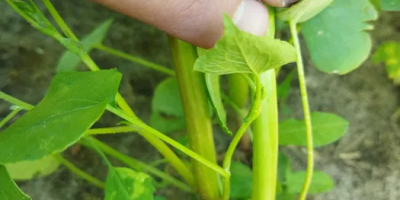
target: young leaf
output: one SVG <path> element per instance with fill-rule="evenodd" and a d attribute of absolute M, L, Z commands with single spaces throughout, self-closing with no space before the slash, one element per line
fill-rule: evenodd
<path fill-rule="evenodd" d="M 31 200 L 31 198 L 22 192 L 11 178 L 6 169 L 3 165 L 0 165 L 0 199 L 5 200 Z"/>
<path fill-rule="evenodd" d="M 372 58 L 372 61 L 377 64 L 377 63 L 384 62 L 385 64 L 388 77 L 393 80 L 396 85 L 400 84 L 400 43 L 399 43 L 392 41 L 388 41 L 390 42 L 386 42 L 379 46 L 377 50 L 374 54 Z"/>
<path fill-rule="evenodd" d="M 7 0 L 11 7 L 15 10 L 22 16 L 34 27 L 45 34 L 55 38 L 62 38 L 62 36 L 57 30 L 49 21 L 41 11 L 40 11 L 32 0 L 26 0 L 29 2 L 27 2 L 23 0 Z"/>
<path fill-rule="evenodd" d="M 337 140 L 347 131 L 349 124 L 346 120 L 336 115 L 328 113 L 316 112 L 311 113 L 311 117 L 313 133 L 314 146 L 316 147 L 326 145 L 331 143 Z M 283 121 L 279 125 L 279 145 L 298 145 L 305 146 L 307 145 L 306 138 L 305 126 L 304 121 L 300 121 L 295 119 L 291 119 Z"/>
<path fill-rule="evenodd" d="M 319 171 L 314 171 L 310 187 L 308 193 L 310 194 L 314 194 L 326 192 L 334 188 L 334 183 L 330 176 L 323 172 Z M 306 173 L 305 171 L 303 171 L 299 172 L 291 173 L 286 183 L 287 188 L 289 193 L 300 193 L 302 186 L 304 182 Z"/>
<path fill-rule="evenodd" d="M 224 131 L 226 133 L 232 136 L 232 132 L 228 129 L 226 122 L 226 113 L 223 102 L 222 101 L 220 87 L 220 78 L 218 75 L 206 74 L 205 75 L 205 81 L 210 98 L 213 106 L 216 112 L 221 127 Z"/>
<path fill-rule="evenodd" d="M 105 200 L 154 200 L 153 194 L 155 190 L 153 186 L 151 177 L 146 174 L 140 172 L 136 172 L 130 169 L 126 168 L 110 168 L 106 183 L 105 196 Z"/>
<path fill-rule="evenodd" d="M 252 171 L 248 166 L 243 164 L 244 163 L 236 162 L 232 162 L 231 167 L 231 175 L 230 182 L 231 188 L 230 193 L 230 197 L 234 199 L 246 199 L 250 198 L 251 194 L 252 182 Z"/>
<path fill-rule="evenodd" d="M 93 45 L 99 44 L 102 43 L 102 42 L 106 35 L 111 25 L 113 20 L 109 19 L 103 23 L 90 33 L 81 40 L 81 44 L 84 51 L 88 53 L 92 50 Z M 65 51 L 59 61 L 56 68 L 58 72 L 67 71 L 71 71 L 75 69 L 81 61 L 81 59 L 74 53 L 70 51 Z"/>
<path fill-rule="evenodd" d="M 381 9 L 387 11 L 400 11 L 400 1 L 398 0 L 381 0 Z"/>
<path fill-rule="evenodd" d="M 57 170 L 60 164 L 58 160 L 51 156 L 49 156 L 42 159 L 33 161 L 26 161 L 10 164 L 6 164 L 5 166 L 13 180 L 22 180 L 20 181 L 29 180 L 38 177 L 42 177 L 51 174 Z"/>
<path fill-rule="evenodd" d="M 223 37 L 219 40 L 214 48 L 208 51 L 197 59 L 195 63 L 194 69 L 206 73 L 217 75 L 236 73 L 250 73 L 259 74 L 266 70 L 276 68 L 296 60 L 296 53 L 294 47 L 288 43 L 283 41 L 271 39 L 263 37 L 258 37 L 245 32 L 240 31 L 233 23 L 229 17 L 225 15 L 224 18 L 225 31 Z"/>
<path fill-rule="evenodd" d="M 63 72 L 55 76 L 45 97 L 35 108 L 26 114 L 0 134 L 0 150 L 0 163 L 3 164 L 27 161 L 37 160 L 54 153 L 62 151 L 80 139 L 84 134 L 101 116 L 109 102 L 113 101 L 116 95 L 121 78 L 121 74 L 116 70 L 102 70 L 95 72 Z"/>
<path fill-rule="evenodd" d="M 336 0 L 331 4 L 321 13 L 307 22 L 303 23 L 301 31 L 306 41 L 312 60 L 317 68 L 322 71 L 329 73 L 345 74 L 357 68 L 368 58 L 371 48 L 371 39 L 366 30 L 371 30 L 373 27 L 365 22 L 377 19 L 377 13 L 375 9 L 368 0 Z"/>
<path fill-rule="evenodd" d="M 175 131 L 184 129 L 186 125 L 181 101 L 180 96 L 178 84 L 176 78 L 168 78 L 161 82 L 157 87 L 154 93 L 152 101 L 152 114 L 150 120 L 150 125 L 156 129 L 164 133 L 169 133 Z"/>
<path fill-rule="evenodd" d="M 289 21 L 297 23 L 301 23 L 306 21 L 312 18 L 318 14 L 325 9 L 328 5 L 332 3 L 333 0 L 303 0 L 291 7 L 283 10 L 278 13 L 278 17 L 283 20 L 285 21 Z"/>

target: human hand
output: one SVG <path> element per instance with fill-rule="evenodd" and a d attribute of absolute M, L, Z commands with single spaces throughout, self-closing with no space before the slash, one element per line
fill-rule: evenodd
<path fill-rule="evenodd" d="M 267 29 L 268 23 L 268 12 L 264 5 L 260 2 L 255 0 L 92 0 L 127 15 L 154 26 L 159 29 L 173 36 L 200 47 L 207 48 L 212 48 L 222 35 L 223 31 L 223 14 L 226 13 L 232 17 L 234 22 L 242 30 L 257 35 L 264 35 Z M 262 0 L 267 4 L 277 7 L 284 7 L 300 0 Z"/>

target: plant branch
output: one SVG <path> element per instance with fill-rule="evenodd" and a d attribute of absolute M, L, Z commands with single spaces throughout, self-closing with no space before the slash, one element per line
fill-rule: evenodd
<path fill-rule="evenodd" d="M 56 155 L 53 155 L 62 165 L 66 166 L 69 170 L 82 178 L 86 180 L 92 184 L 102 189 L 106 188 L 105 187 L 105 184 L 101 181 L 83 171 L 70 162 L 61 155 L 59 154 L 54 154 Z"/>
<path fill-rule="evenodd" d="M 113 55 L 127 60 L 155 70 L 166 74 L 171 76 L 175 76 L 175 72 L 172 70 L 165 67 L 152 62 L 146 60 L 120 51 L 110 47 L 108 47 L 102 44 L 98 44 L 93 46 L 95 48 Z"/>
<path fill-rule="evenodd" d="M 12 104 L 20 107 L 26 110 L 30 110 L 34 108 L 34 106 L 24 102 L 5 93 L 0 91 L 0 99 L 2 99 Z"/>
<path fill-rule="evenodd" d="M 220 174 L 224 177 L 230 176 L 229 175 L 224 169 L 208 160 L 199 155 L 186 147 L 165 135 L 142 122 L 137 120 L 126 114 L 120 110 L 111 106 L 107 106 L 107 110 L 117 115 L 131 123 L 132 123 L 132 125 L 136 127 L 136 131 L 143 136 L 154 136 L 160 139 L 186 154 L 196 160 L 200 162 L 214 170 Z"/>
<path fill-rule="evenodd" d="M 190 186 L 176 179 L 170 175 L 165 173 L 158 169 L 152 166 L 147 164 L 128 156 L 123 154 L 104 143 L 94 138 L 92 138 L 92 142 L 102 151 L 107 154 L 119 160 L 127 165 L 133 169 L 137 171 L 148 172 L 148 173 L 163 179 L 172 185 L 173 185 L 187 192 L 193 192 Z M 90 148 L 92 148 L 89 144 L 88 146 L 85 142 L 81 142 L 79 143 Z"/>
<path fill-rule="evenodd" d="M 261 82 L 260 77 L 256 76 L 256 92 L 252 106 L 248 114 L 241 125 L 231 142 L 226 153 L 225 157 L 223 161 L 223 167 L 224 169 L 229 175 L 228 177 L 224 177 L 223 184 L 223 198 L 224 200 L 228 200 L 229 198 L 230 192 L 230 168 L 233 154 L 241 138 L 251 124 L 259 115 L 261 110 L 260 106 L 262 101 L 262 95 L 263 95 Z"/>
<path fill-rule="evenodd" d="M 1 128 L 10 120 L 20 111 L 22 110 L 22 108 L 18 106 L 16 109 L 15 109 L 9 114 L 1 121 L 0 122 L 0 128 Z"/>
<path fill-rule="evenodd" d="M 296 49 L 297 53 L 297 64 L 298 74 L 300 86 L 302 101 L 304 116 L 306 130 L 307 144 L 307 160 L 308 160 L 305 180 L 298 200 L 305 200 L 311 183 L 313 172 L 314 164 L 313 143 L 312 126 L 310 114 L 306 84 L 305 79 L 304 69 L 301 51 L 301 48 L 298 36 L 298 34 L 295 22 L 290 22 L 290 29 L 293 39 L 294 45 Z"/>

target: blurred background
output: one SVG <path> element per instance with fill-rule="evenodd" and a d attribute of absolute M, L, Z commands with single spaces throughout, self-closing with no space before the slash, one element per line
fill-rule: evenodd
<path fill-rule="evenodd" d="M 309 92 L 311 110 L 335 113 L 349 121 L 351 125 L 344 137 L 338 142 L 316 149 L 316 169 L 324 171 L 333 177 L 336 186 L 332 191 L 310 197 L 315 200 L 400 200 L 400 121 L 395 114 L 399 106 L 399 90 L 388 77 L 384 65 L 372 64 L 370 58 L 358 69 L 344 76 L 324 74 L 313 67 L 304 44 L 304 53 L 306 68 L 306 76 Z M 29 25 L 4 1 L 0 1 L 0 90 L 29 103 L 37 104 L 45 94 L 52 78 L 56 72 L 55 65 L 65 49 L 53 39 L 41 33 Z M 107 19 L 113 18 L 114 21 L 103 43 L 121 51 L 173 68 L 166 35 L 154 28 L 88 1 L 76 0 L 53 1 L 54 5 L 75 34 L 80 38 L 90 32 Z M 150 116 L 151 102 L 154 90 L 158 83 L 168 77 L 161 73 L 93 49 L 91 55 L 101 68 L 117 68 L 124 74 L 121 86 L 121 92 L 134 109 L 138 116 L 147 122 Z M 35 200 L 99 200 L 103 198 L 103 191 L 91 185 L 68 171 L 62 165 L 58 171 L 48 176 L 18 183 L 22 189 Z M 149 162 L 162 158 L 143 138 L 135 133 L 98 137 L 118 150 L 142 161 Z M 382 43 L 388 41 L 400 41 L 400 13 L 392 12 L 382 12 L 379 19 L 372 23 L 375 28 L 371 33 L 374 46 L 372 52 Z M 66 157 L 78 166 L 93 175 L 104 180 L 106 175 L 106 167 L 96 154 L 79 146 L 73 146 L 66 151 Z M 296 78 L 294 78 L 288 99 L 285 104 L 290 111 L 289 117 L 302 117 L 300 97 Z M 286 147 L 281 150 L 291 157 L 293 169 L 304 169 L 306 164 L 306 153 L 303 147 Z M 167 187 L 156 192 L 170 199 L 182 200 L 192 198 L 171 187 Z M 96 126 L 101 127 L 114 125 L 120 120 L 107 113 Z M 226 136 L 216 133 L 217 151 L 223 152 L 226 147 Z M 0 105 L 0 118 L 9 114 L 9 104 L 2 101 Z M 287 73 L 292 66 L 286 66 L 281 73 Z M 37 5 L 48 15 L 41 3 Z M 246 151 L 243 160 L 250 159 Z M 281 35 L 285 36 L 285 29 Z"/>

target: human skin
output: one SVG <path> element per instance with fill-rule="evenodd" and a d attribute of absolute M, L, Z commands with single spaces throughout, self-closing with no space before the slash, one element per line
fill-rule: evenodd
<path fill-rule="evenodd" d="M 261 3 L 254 0 L 92 0 L 107 7 L 151 25 L 175 37 L 200 47 L 207 48 L 212 48 L 222 35 L 223 31 L 223 13 L 228 14 L 241 29 L 257 35 L 262 35 L 266 31 L 268 24 L 268 16 L 265 8 Z M 284 7 L 289 5 L 298 0 L 262 0 L 267 4 L 277 7 Z"/>

